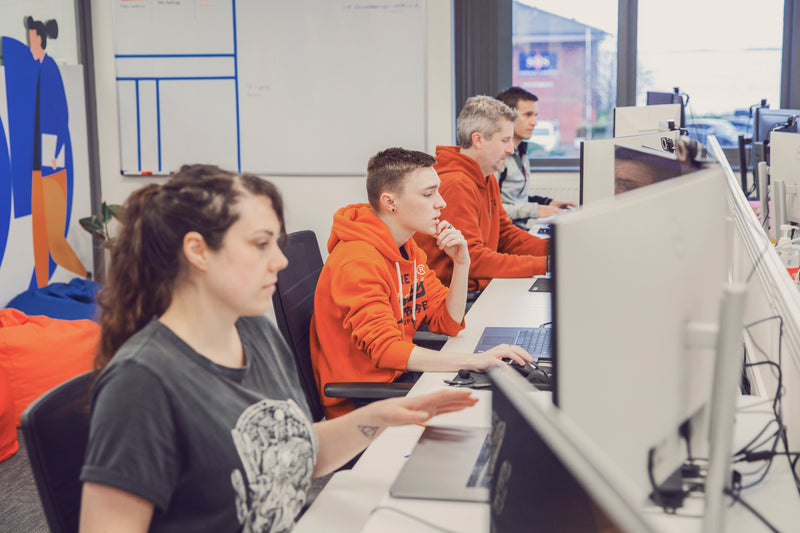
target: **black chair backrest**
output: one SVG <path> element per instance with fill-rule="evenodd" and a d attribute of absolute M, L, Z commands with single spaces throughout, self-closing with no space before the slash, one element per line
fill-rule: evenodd
<path fill-rule="evenodd" d="M 27 451 L 46 519 L 52 533 L 78 532 L 82 484 L 79 477 L 88 441 L 90 421 L 89 397 L 94 375 L 94 371 L 89 371 L 55 387 L 31 403 L 22 414 L 21 423 Z"/>
<path fill-rule="evenodd" d="M 311 363 L 310 344 L 310 322 L 314 309 L 314 296 L 318 280 L 323 264 L 316 237 L 313 231 L 306 230 L 290 233 L 282 250 L 289 262 L 289 266 L 278 274 L 277 289 L 273 295 L 273 304 L 277 325 L 295 355 L 297 366 L 301 381 L 314 421 L 320 421 L 324 415 Z"/>

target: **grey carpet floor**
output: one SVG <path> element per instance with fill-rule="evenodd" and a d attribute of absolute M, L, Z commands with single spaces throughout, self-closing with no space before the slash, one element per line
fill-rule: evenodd
<path fill-rule="evenodd" d="M 48 533 L 48 529 L 30 467 L 22 433 L 17 431 L 20 448 L 12 457 L 0 463 L 0 533 Z"/>

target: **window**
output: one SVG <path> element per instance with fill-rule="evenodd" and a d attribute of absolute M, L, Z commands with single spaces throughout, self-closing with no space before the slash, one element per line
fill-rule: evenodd
<path fill-rule="evenodd" d="M 559 0 L 514 0 L 512 8 L 512 84 L 527 89 L 539 98 L 540 120 L 531 139 L 530 154 L 573 159 L 578 157 L 580 140 L 611 137 L 613 110 L 616 104 L 617 0 L 586 0 L 567 2 Z"/>
<path fill-rule="evenodd" d="M 709 0 L 677 0 L 666 4 L 636 0 L 498 0 L 494 5 L 496 20 L 481 12 L 481 17 L 456 36 L 456 50 L 465 49 L 480 36 L 480 52 L 491 61 L 467 61 L 456 66 L 457 87 L 463 85 L 468 90 L 459 95 L 463 99 L 472 94 L 493 94 L 513 83 L 528 89 L 540 98 L 540 119 L 557 123 L 560 138 L 556 150 L 542 150 L 536 158 L 538 168 L 575 168 L 580 138 L 598 138 L 611 136 L 613 109 L 616 105 L 628 106 L 644 103 L 647 91 L 670 92 L 676 87 L 689 96 L 686 120 L 722 137 L 733 132 L 722 120 L 739 132 L 748 130 L 750 108 L 765 99 L 772 108 L 800 108 L 800 44 L 800 0 L 766 0 L 762 2 L 721 2 Z M 454 4 L 456 18 L 487 3 L 476 0 L 457 0 Z M 725 150 L 734 168 L 738 167 L 737 149 L 730 147 Z M 512 44 L 497 38 L 512 33 Z M 494 69 L 477 69 L 489 63 Z M 582 62 L 578 50 L 584 50 Z"/>
<path fill-rule="evenodd" d="M 671 92 L 676 87 L 689 98 L 685 113 L 687 129 L 702 144 L 708 135 L 715 134 L 723 147 L 737 147 L 739 135 L 752 136 L 750 109 L 764 99 L 774 108 L 780 107 L 783 20 L 784 0 L 764 0 L 760 2 L 721 3 L 713 0 L 671 0 L 668 6 L 655 2 L 638 2 L 638 25 L 636 105 L 645 105 L 647 91 Z"/>

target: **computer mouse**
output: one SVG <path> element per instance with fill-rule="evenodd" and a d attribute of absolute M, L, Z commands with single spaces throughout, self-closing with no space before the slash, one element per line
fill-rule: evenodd
<path fill-rule="evenodd" d="M 513 361 L 509 361 L 509 366 L 521 374 L 529 382 L 538 388 L 544 390 L 550 390 L 552 383 L 550 375 L 540 368 L 538 368 L 531 363 L 527 363 L 524 365 L 520 365 Z"/>
<path fill-rule="evenodd" d="M 535 366 L 531 363 L 525 363 L 525 365 L 521 365 L 515 361 L 509 360 L 507 364 L 512 368 L 522 375 L 522 376 L 527 378 L 531 373 L 537 370 Z"/>
<path fill-rule="evenodd" d="M 535 369 L 530 373 L 528 374 L 527 379 L 529 382 L 537 386 L 542 385 L 551 385 L 551 379 L 549 375 L 544 371 L 540 369 Z"/>

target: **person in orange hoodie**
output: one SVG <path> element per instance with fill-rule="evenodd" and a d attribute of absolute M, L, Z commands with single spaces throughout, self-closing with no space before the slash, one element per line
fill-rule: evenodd
<path fill-rule="evenodd" d="M 481 291 L 493 277 L 527 277 L 548 272 L 548 242 L 515 226 L 503 207 L 498 183 L 493 173 L 503 170 L 507 156 L 514 153 L 514 123 L 518 114 L 502 102 L 488 96 L 475 96 L 468 99 L 457 119 L 457 134 L 458 146 L 436 146 L 437 164 L 433 167 L 441 178 L 440 192 L 448 205 L 442 209 L 442 215 L 460 229 L 467 241 L 471 260 L 468 287 L 470 291 Z M 419 232 L 413 237 L 428 256 L 428 264 L 445 284 L 452 284 L 453 266 L 448 256 L 440 250 L 434 238 L 423 232 Z"/>
<path fill-rule="evenodd" d="M 320 275 L 315 295 L 315 309 L 310 328 L 310 346 L 315 375 L 327 419 L 337 417 L 353 410 L 354 404 L 348 399 L 325 397 L 325 383 L 349 381 L 388 382 L 413 379 L 415 372 L 426 371 L 485 370 L 508 359 L 524 364 L 532 359 L 522 348 L 502 345 L 481 354 L 440 352 L 414 345 L 412 338 L 419 327 L 426 324 L 432 332 L 455 336 L 463 327 L 470 259 L 466 242 L 460 231 L 439 216 L 446 205 L 439 193 L 440 181 L 432 166 L 436 159 L 427 154 L 398 148 L 389 148 L 370 158 L 367 171 L 368 204 L 347 205 L 335 213 L 328 245 L 329 255 Z M 453 266 L 449 291 L 426 264 L 427 258 L 412 237 L 415 232 L 429 236 Z"/>

